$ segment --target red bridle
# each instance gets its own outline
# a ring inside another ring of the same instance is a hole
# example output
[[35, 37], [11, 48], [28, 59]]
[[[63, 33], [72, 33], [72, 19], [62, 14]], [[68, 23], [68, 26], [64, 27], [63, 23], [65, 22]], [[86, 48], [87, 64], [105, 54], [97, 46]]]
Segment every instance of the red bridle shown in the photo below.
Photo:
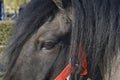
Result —
[[[84, 76], [87, 75], [88, 71], [87, 70], [87, 64], [86, 55], [86, 51], [84, 49], [80, 48], [80, 54], [78, 56], [79, 63], [81, 66], [80, 65], [81, 69], [80, 76]], [[75, 67], [70, 64], [72, 63], [69, 63], [62, 71], [54, 80], [66, 80], [67, 78], [68, 77], [69, 77], [71, 73], [75, 70]]]

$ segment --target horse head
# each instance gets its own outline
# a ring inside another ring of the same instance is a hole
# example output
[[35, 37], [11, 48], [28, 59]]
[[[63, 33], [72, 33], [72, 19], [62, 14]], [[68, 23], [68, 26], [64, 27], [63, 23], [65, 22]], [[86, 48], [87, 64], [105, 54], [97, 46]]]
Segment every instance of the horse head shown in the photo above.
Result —
[[[11, 42], [14, 42], [9, 44], [8, 43], [8, 47], [12, 46], [10, 50], [8, 50], [10, 55], [15, 55], [14, 57], [12, 56], [10, 57], [9, 55], [9, 68], [6, 74], [5, 80], [53, 80], [62, 70], [67, 64], [69, 61], [69, 57], [70, 37], [70, 31], [71, 23], [72, 23], [70, 18], [69, 15], [65, 14], [64, 13], [65, 9], [63, 12], [52, 0], [35, 0], [27, 4], [26, 7], [19, 16], [19, 17], [15, 25], [17, 25], [16, 26], [13, 31], [12, 37], [11, 38]], [[30, 14], [26, 14], [26, 12], [28, 13]], [[19, 40], [18, 38], [19, 36]]]
[[120, 28], [119, 26], [120, 22], [120, 4], [119, 0], [63, 0], [33, 0], [28, 3], [19, 15], [16, 22], [9, 41], [7, 45], [5, 53], [7, 54], [8, 58], [8, 68], [3, 80], [65, 80], [65, 78], [58, 78], [65, 73], [68, 73], [66, 78], [70, 77], [71, 80], [85, 80], [89, 79], [96, 80], [119, 80], [120, 60], [119, 56], [120, 50], [120, 40], [119, 36]]

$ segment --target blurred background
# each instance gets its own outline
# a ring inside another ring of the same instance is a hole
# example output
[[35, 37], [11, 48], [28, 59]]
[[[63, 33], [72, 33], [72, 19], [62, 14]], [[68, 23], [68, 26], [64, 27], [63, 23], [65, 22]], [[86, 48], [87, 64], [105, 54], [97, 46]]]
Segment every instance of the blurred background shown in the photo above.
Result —
[[19, 12], [20, 9], [21, 11], [21, 8], [25, 6], [30, 0], [0, 0], [0, 12], [1, 10], [0, 14], [1, 12], [0, 16], [0, 20], [14, 20], [17, 15]]
[[21, 10], [23, 9], [30, 0], [0, 0], [0, 80], [4, 80], [2, 79], [6, 70], [6, 69], [3, 57], [5, 48], [10, 35], [11, 35], [12, 27], [13, 29], [14, 22], [16, 19]]

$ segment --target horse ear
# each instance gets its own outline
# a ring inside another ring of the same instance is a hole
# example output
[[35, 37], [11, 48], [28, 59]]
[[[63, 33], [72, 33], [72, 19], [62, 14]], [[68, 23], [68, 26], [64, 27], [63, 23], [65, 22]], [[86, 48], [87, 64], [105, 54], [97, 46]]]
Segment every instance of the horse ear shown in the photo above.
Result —
[[60, 10], [64, 10], [63, 4], [62, 0], [53, 0], [53, 1]]

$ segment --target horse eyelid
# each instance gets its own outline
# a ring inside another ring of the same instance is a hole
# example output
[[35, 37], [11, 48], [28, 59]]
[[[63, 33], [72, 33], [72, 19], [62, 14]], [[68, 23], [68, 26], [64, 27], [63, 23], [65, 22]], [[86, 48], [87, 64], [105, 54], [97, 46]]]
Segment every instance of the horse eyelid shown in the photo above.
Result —
[[[39, 50], [49, 50], [55, 47], [56, 44], [59, 42], [59, 41], [56, 40], [45, 40], [45, 41], [39, 41], [38, 39], [37, 41], [35, 42], [35, 45], [38, 52]], [[47, 46], [48, 45], [48, 46]], [[50, 46], [50, 47], [49, 46]], [[48, 47], [49, 47], [49, 48]], [[48, 49], [47, 49], [48, 48]]]
[[58, 42], [57, 41], [49, 40], [47, 41], [45, 41], [42, 46], [41, 49], [45, 50], [49, 50], [55, 47], [55, 46]]

